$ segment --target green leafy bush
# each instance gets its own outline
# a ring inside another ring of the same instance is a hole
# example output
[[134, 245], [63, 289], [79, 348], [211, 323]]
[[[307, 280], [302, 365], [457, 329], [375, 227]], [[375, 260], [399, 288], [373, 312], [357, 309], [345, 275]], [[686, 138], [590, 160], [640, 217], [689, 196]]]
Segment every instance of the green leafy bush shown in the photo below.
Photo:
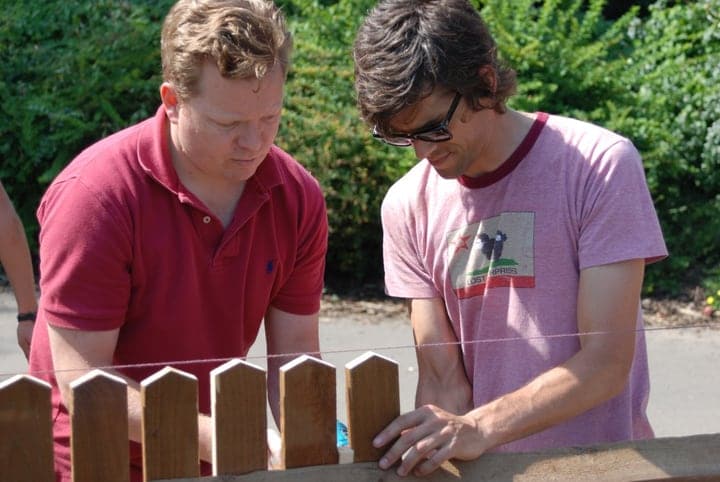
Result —
[[619, 105], [609, 120], [610, 127], [626, 134], [634, 141], [643, 155], [649, 183], [671, 255], [669, 259], [648, 270], [647, 287], [666, 293], [676, 293], [686, 286], [700, 284], [703, 278], [717, 272], [720, 264], [720, 131], [720, 14], [720, 0], [703, 0], [672, 5], [662, 0], [652, 6], [647, 20], [634, 22], [629, 31], [633, 49], [620, 80], [630, 88], [632, 96], [627, 105]]
[[78, 152], [94, 141], [152, 113], [157, 106], [160, 65], [158, 47], [160, 21], [171, 1], [137, 2], [102, 0], [91, 2], [13, 2], [5, 0], [0, 4], [3, 14], [0, 18], [0, 89], [3, 93], [0, 103], [0, 156], [3, 160], [0, 175], [27, 229], [31, 245], [35, 246], [37, 228], [34, 213], [42, 193], [49, 182]]
[[318, 178], [324, 190], [330, 219], [329, 249], [327, 261], [327, 278], [330, 289], [344, 291], [358, 288], [367, 283], [378, 283], [382, 274], [380, 205], [388, 187], [407, 170], [413, 161], [412, 152], [389, 148], [371, 137], [356, 108], [353, 81], [352, 45], [355, 33], [365, 13], [374, 2], [367, 1], [345, 0], [330, 4], [309, 0], [297, 0], [284, 8], [294, 15], [290, 24], [294, 31], [295, 51], [286, 91], [286, 107], [277, 143], [290, 152]]
[[518, 94], [509, 101], [512, 107], [530, 112], [539, 110], [602, 123], [607, 120], [606, 102], [610, 99], [622, 98], [626, 90], [619, 79], [619, 75], [624, 66], [622, 55], [628, 48], [626, 30], [635, 16], [636, 9], [632, 9], [615, 22], [608, 22], [601, 16], [605, 0], [591, 0], [587, 6], [585, 0], [548, 0], [541, 2], [530, 0], [488, 0], [481, 12], [496, 40], [501, 58], [507, 61], [517, 72], [519, 83]]

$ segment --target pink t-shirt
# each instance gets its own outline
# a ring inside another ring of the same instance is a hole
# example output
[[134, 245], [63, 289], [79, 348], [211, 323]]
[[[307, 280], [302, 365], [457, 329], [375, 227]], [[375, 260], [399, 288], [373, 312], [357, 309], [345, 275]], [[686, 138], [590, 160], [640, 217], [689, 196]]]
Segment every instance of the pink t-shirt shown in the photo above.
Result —
[[[69, 471], [69, 421], [53, 376], [46, 325], [85, 330], [121, 329], [113, 362], [117, 365], [158, 363], [149, 367], [121, 369], [138, 382], [174, 361], [221, 359], [244, 356], [255, 339], [268, 306], [297, 314], [312, 314], [319, 310], [327, 242], [327, 218], [323, 196], [317, 181], [293, 159], [275, 145], [247, 184], [227, 230], [205, 205], [181, 184], [170, 160], [165, 112], [162, 106], [154, 117], [104, 139], [84, 151], [60, 173], [44, 195], [37, 213], [40, 222], [41, 302], [31, 352], [30, 370], [53, 384], [53, 412], [57, 463], [65, 477]], [[221, 361], [174, 365], [198, 377], [200, 409], [205, 414], [210, 412], [209, 373]], [[133, 456], [138, 463], [139, 448], [133, 443]]]
[[[576, 312], [579, 274], [582, 269], [632, 259], [655, 261], [667, 255], [659, 224], [647, 187], [639, 154], [628, 140], [599, 127], [571, 119], [539, 113], [526, 139], [498, 170], [478, 178], [442, 179], [426, 161], [421, 161], [389, 190], [382, 207], [386, 288], [389, 295], [406, 298], [443, 297], [454, 330], [462, 346], [465, 369], [472, 386], [475, 407], [517, 389], [545, 371], [566, 361], [580, 349], [578, 333]], [[645, 413], [649, 390], [646, 348], [643, 332], [637, 333], [635, 357], [627, 387], [619, 396], [566, 422], [536, 434], [499, 447], [498, 451], [522, 451], [652, 437], [653, 433]], [[643, 328], [641, 309], [638, 305], [637, 329]]]

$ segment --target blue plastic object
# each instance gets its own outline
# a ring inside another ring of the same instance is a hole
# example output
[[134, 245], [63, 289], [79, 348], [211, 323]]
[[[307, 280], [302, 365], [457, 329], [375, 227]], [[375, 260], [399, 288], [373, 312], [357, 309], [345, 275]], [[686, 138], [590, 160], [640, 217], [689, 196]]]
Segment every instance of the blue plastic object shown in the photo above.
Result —
[[337, 419], [336, 423], [337, 445], [339, 447], [348, 447], [348, 431], [347, 426], [343, 423]]

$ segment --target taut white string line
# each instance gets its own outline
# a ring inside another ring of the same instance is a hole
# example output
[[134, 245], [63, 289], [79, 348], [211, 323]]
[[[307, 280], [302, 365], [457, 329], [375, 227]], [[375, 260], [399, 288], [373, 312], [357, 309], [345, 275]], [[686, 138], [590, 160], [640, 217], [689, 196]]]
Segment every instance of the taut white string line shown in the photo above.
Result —
[[[705, 323], [663, 327], [648, 327], [636, 329], [557, 334], [551, 335], [523, 336], [449, 342], [427, 343], [419, 345], [394, 345], [378, 347], [365, 347], [325, 350], [318, 352], [296, 352], [292, 353], [216, 358], [154, 362], [147, 363], [93, 367], [91, 369], [108, 370], [176, 366], [195, 364], [218, 364], [237, 359], [250, 360], [277, 358], [286, 358], [291, 359], [304, 355], [323, 355], [373, 351], [390, 351], [395, 350], [445, 346], [470, 345], [507, 342], [528, 341], [543, 339], [551, 339], [573, 337], [580, 337], [629, 333], [665, 331], [695, 328], [713, 328], [720, 327], [720, 323], [711, 322]], [[34, 376], [48, 374], [80, 371], [85, 372], [91, 370], [87, 368], [72, 368], [63, 370], [45, 371], [35, 371], [30, 374]], [[17, 375], [17, 373], [0, 373], [0, 377], [7, 377]]]

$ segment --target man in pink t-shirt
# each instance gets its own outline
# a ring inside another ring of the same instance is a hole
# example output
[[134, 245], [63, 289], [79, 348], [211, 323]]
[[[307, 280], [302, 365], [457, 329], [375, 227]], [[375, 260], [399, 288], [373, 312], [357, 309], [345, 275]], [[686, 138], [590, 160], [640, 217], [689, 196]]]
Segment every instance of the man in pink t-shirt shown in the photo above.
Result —
[[198, 378], [200, 459], [211, 461], [210, 385], [209, 372], [225, 360], [246, 355], [264, 319], [268, 356], [269, 403], [278, 418], [278, 369], [292, 353], [319, 353], [318, 319], [328, 233], [325, 203], [318, 183], [303, 167], [274, 144], [280, 120], [291, 39], [280, 12], [270, 1], [178, 1], [165, 19], [162, 35], [163, 82], [159, 89], [162, 102], [155, 116], [112, 135], [85, 150], [60, 173], [45, 194], [37, 213], [40, 222], [41, 300], [31, 353], [31, 372], [45, 378], [53, 387], [53, 416], [57, 479], [70, 480], [68, 385], [93, 367], [119, 366], [113, 371], [127, 380], [132, 479], [141, 481], [139, 382], [169, 364]]
[[389, 446], [378, 464], [385, 469], [399, 461], [398, 474], [428, 474], [449, 458], [472, 459], [488, 451], [532, 451], [548, 448], [648, 438], [654, 435], [645, 412], [650, 390], [640, 299], [645, 265], [667, 255], [639, 155], [630, 141], [602, 128], [564, 117], [515, 111], [505, 106], [516, 87], [515, 72], [497, 61], [495, 42], [475, 8], [465, 0], [382, 0], [359, 29], [354, 50], [358, 104], [375, 137], [391, 145], [412, 147], [420, 162], [390, 188], [382, 205], [386, 291], [391, 295], [408, 299], [418, 358], [417, 409], [396, 419], [373, 441], [377, 447]]

